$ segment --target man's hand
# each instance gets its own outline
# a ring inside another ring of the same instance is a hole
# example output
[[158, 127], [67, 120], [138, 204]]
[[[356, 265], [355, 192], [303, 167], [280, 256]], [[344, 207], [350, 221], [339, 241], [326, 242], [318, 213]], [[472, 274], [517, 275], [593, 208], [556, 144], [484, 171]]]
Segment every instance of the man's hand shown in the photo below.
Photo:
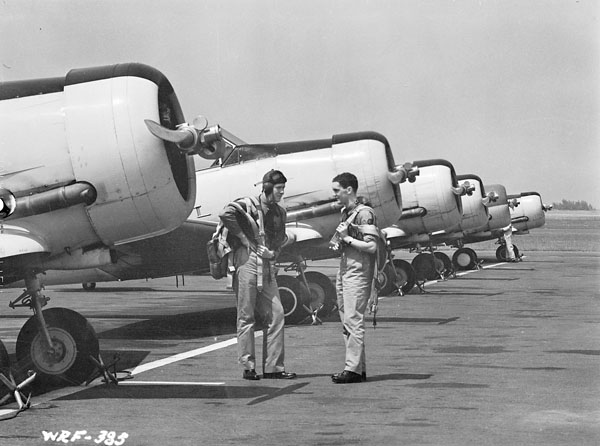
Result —
[[336, 231], [341, 239], [348, 236], [348, 224], [345, 222], [341, 222], [336, 229]]
[[256, 251], [259, 256], [264, 259], [273, 259], [275, 256], [275, 252], [271, 250], [270, 250], [263, 245], [258, 245]]

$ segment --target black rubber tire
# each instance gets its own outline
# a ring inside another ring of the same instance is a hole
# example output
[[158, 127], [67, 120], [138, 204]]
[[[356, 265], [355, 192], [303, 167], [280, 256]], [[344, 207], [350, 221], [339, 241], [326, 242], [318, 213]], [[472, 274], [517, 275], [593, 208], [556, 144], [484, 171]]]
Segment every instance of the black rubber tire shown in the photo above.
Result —
[[394, 275], [393, 266], [388, 262], [383, 269], [378, 275], [379, 287], [378, 296], [387, 296], [396, 290], [396, 286], [394, 282]]
[[435, 251], [434, 254], [435, 257], [442, 262], [443, 266], [443, 268], [441, 272], [442, 276], [445, 278], [451, 275], [454, 271], [454, 269], [453, 264], [448, 255], [444, 253], [439, 251]]
[[322, 273], [314, 271], [310, 271], [304, 273], [309, 286], [310, 295], [308, 307], [314, 309], [322, 304], [322, 307], [317, 314], [324, 317], [328, 316], [337, 307], [337, 299], [335, 287], [329, 277]]
[[96, 283], [94, 282], [88, 282], [86, 283], [82, 283], [82, 288], [87, 291], [91, 291], [95, 289], [96, 287]]
[[416, 274], [411, 264], [405, 260], [399, 259], [394, 259], [393, 262], [397, 277], [400, 284], [402, 284], [401, 287], [403, 294], [408, 294], [414, 287], [416, 283]]
[[83, 316], [72, 310], [64, 308], [51, 308], [43, 311], [44, 318], [49, 328], [51, 337], [58, 347], [60, 357], [56, 360], [51, 360], [41, 351], [45, 349], [43, 337], [38, 328], [38, 322], [35, 316], [29, 318], [17, 336], [16, 354], [20, 370], [31, 369], [37, 373], [36, 384], [49, 385], [78, 385], [84, 382], [96, 368], [90, 356], [97, 358], [99, 353], [99, 345], [97, 336], [93, 328]]
[[413, 259], [411, 263], [416, 275], [417, 280], [433, 280], [439, 278], [438, 272], [436, 266], [435, 257], [429, 253], [420, 253]]
[[[508, 251], [506, 247], [506, 245], [502, 245], [497, 248], [496, 252], [496, 256], [497, 260], [504, 262], [509, 261]], [[513, 251], [515, 255], [515, 259], [519, 259], [520, 258], [520, 254], [518, 248], [514, 243], [513, 246]]]
[[478, 259], [476, 253], [473, 249], [464, 247], [456, 250], [452, 258], [452, 262], [457, 270], [470, 270], [474, 268], [477, 264]]
[[497, 248], [496, 253], [496, 257], [498, 261], [504, 262], [508, 260], [508, 255], [507, 250], [505, 245], [501, 245]]
[[[8, 378], [10, 369], [10, 359], [6, 348], [3, 342], [0, 339], [0, 371], [4, 376]], [[0, 381], [0, 399], [4, 398], [9, 392], [9, 389], [4, 385], [2, 381]], [[6, 404], [11, 401], [9, 399]]]
[[309, 307], [310, 299], [309, 291], [297, 278], [286, 275], [277, 275], [277, 282], [282, 305], [284, 310], [286, 324], [295, 324], [310, 316], [310, 312], [306, 310], [305, 306]]
[[0, 339], [0, 373], [2, 373], [6, 375], [8, 371], [10, 368], [10, 359], [6, 348], [3, 342]]

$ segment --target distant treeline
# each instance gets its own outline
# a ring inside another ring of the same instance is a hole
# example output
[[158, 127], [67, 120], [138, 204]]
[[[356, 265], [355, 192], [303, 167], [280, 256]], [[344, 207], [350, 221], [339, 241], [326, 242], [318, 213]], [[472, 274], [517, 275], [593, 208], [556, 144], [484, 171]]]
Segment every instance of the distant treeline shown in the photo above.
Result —
[[585, 201], [572, 201], [563, 199], [561, 203], [553, 203], [554, 209], [561, 210], [596, 210], [593, 206]]

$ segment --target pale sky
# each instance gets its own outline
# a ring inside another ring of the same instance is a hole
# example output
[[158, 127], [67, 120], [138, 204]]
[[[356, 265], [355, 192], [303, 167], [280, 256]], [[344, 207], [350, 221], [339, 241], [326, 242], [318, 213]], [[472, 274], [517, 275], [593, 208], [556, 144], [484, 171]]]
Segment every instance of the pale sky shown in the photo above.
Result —
[[200, 113], [250, 143], [278, 142], [329, 137], [338, 133], [373, 130], [388, 137], [397, 164], [420, 159], [443, 158], [453, 163], [458, 174], [475, 173], [487, 184], [502, 183], [509, 193], [538, 191], [546, 204], [563, 199], [584, 200], [600, 209], [600, 44], [599, 1], [578, 0], [461, 1], [395, 0], [287, 0], [283, 1], [217, 0], [71, 0], [1, 0], [0, 5], [0, 81], [63, 76], [71, 69], [136, 61], [156, 67], [170, 79], [189, 122]]

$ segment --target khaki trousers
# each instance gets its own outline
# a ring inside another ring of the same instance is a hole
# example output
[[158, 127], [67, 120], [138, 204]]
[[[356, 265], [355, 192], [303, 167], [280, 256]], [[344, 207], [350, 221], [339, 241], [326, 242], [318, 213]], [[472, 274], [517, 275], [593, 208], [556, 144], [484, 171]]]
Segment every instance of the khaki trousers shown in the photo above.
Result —
[[260, 293], [257, 288], [257, 254], [251, 251], [247, 260], [237, 270], [234, 281], [234, 288], [237, 298], [237, 330], [238, 360], [245, 370], [256, 369], [255, 346], [254, 332], [256, 321], [255, 315], [260, 318], [263, 325], [263, 373], [270, 373], [284, 371], [284, 311], [280, 299], [274, 271], [269, 272], [266, 267], [263, 277], [263, 288]]
[[360, 374], [366, 371], [365, 336], [365, 321], [364, 317], [370, 295], [373, 276], [371, 272], [347, 268], [345, 262], [343, 258], [336, 279], [336, 292], [340, 318], [342, 322], [345, 345], [345, 370]]

